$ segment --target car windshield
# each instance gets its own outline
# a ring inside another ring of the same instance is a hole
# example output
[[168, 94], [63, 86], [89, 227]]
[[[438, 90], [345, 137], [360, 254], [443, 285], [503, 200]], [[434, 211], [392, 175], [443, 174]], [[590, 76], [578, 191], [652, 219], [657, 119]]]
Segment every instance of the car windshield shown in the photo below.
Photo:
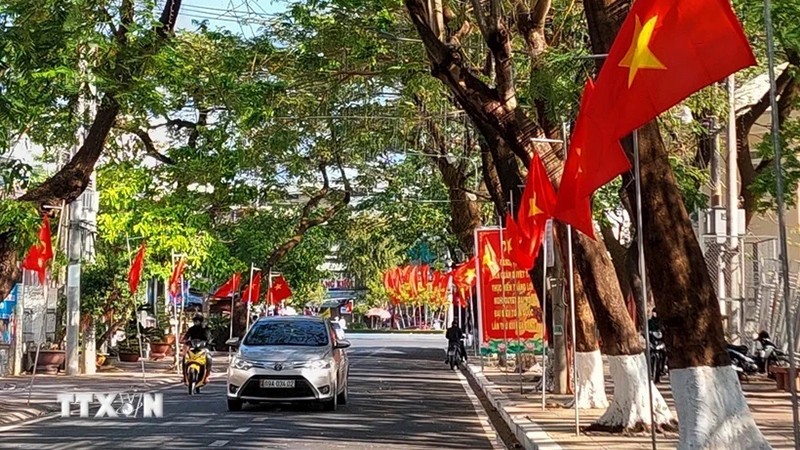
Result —
[[328, 345], [328, 337], [325, 326], [322, 322], [310, 321], [290, 321], [267, 321], [256, 323], [252, 328], [245, 338], [244, 345], [255, 346], [281, 345], [296, 346], [323, 346]]

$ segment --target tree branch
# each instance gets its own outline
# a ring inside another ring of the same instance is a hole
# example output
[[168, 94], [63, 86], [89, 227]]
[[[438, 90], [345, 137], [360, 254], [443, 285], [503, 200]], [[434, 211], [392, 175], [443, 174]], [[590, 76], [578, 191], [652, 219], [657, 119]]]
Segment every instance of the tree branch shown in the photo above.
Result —
[[145, 148], [146, 154], [163, 163], [170, 165], [176, 165], [175, 160], [159, 152], [156, 148], [154, 143], [149, 135], [145, 130], [137, 129], [132, 131], [141, 141]]

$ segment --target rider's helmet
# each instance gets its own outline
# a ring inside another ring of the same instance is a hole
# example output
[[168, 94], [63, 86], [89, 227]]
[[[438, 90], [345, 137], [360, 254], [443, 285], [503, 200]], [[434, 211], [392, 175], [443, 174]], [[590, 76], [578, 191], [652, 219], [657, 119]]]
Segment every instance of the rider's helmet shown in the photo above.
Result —
[[456, 320], [455, 319], [452, 323], [452, 327], [458, 327], [459, 325], [458, 326], [458, 321]]
[[196, 324], [202, 324], [204, 320], [204, 318], [202, 314], [198, 314], [194, 316], [193, 321]]
[[758, 340], [769, 340], [770, 338], [769, 334], [766, 330], [762, 331], [758, 334]]

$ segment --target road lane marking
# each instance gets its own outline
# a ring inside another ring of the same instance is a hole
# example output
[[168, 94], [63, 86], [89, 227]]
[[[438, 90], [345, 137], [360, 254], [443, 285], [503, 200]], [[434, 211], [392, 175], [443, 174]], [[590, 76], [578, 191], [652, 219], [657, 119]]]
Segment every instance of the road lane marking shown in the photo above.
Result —
[[268, 421], [269, 417], [259, 417], [253, 419], [252, 422], [256, 423]]
[[252, 428], [248, 427], [241, 427], [243, 428], [238, 428], [232, 431], [235, 433], [245, 433], [247, 432]]
[[229, 441], [227, 440], [217, 440], [208, 445], [210, 446], [208, 447], [223, 447], [229, 443]]
[[461, 384], [473, 406], [474, 410], [477, 415], [485, 434], [493, 446], [494, 450], [507, 450], [507, 448], [494, 427], [480, 401], [465, 377], [459, 369], [455, 371]]

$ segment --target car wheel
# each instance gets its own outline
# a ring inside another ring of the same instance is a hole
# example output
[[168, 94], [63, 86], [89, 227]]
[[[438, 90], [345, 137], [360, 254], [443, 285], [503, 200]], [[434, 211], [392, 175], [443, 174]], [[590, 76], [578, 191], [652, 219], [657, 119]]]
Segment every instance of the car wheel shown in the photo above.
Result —
[[242, 401], [237, 399], [229, 399], [231, 398], [227, 399], [227, 406], [229, 411], [241, 411], [242, 407]]
[[338, 403], [344, 405], [346, 405], [348, 401], [349, 393], [348, 384], [350, 383], [345, 382], [345, 384], [344, 388], [341, 393], [338, 394], [337, 399]]

